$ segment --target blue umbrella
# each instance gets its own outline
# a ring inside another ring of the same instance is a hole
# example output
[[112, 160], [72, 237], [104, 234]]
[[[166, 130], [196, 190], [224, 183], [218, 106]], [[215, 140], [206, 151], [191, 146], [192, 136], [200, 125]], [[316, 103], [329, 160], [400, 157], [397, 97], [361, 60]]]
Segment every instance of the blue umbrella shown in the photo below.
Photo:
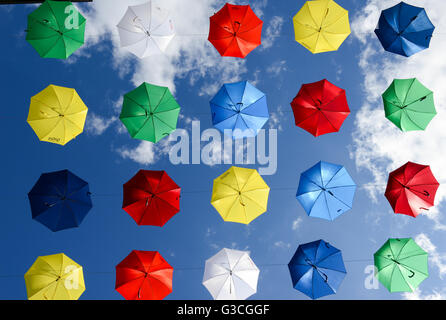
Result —
[[301, 174], [296, 197], [309, 216], [326, 219], [327, 220], [333, 220], [345, 212], [351, 209], [356, 188], [356, 185], [346, 170], [343, 166], [321, 161], [314, 166]]
[[33, 218], [49, 228], [52, 232], [70, 228], [78, 227], [92, 207], [88, 183], [67, 170], [53, 172], [42, 174], [32, 189], [28, 194]]
[[220, 90], [210, 102], [213, 125], [223, 133], [225, 129], [233, 130], [232, 135], [233, 139], [238, 139], [246, 137], [254, 137], [263, 126], [269, 118], [267, 103], [265, 94], [257, 89], [246, 81], [236, 83], [224, 84]]
[[435, 28], [429, 19], [424, 9], [401, 2], [401, 3], [382, 11], [375, 33], [380, 41], [385, 50], [394, 53], [408, 57], [429, 47], [430, 41]]
[[288, 265], [293, 283], [293, 287], [313, 299], [317, 299], [324, 296], [336, 293], [340, 285], [346, 274], [346, 270], [344, 264], [341, 251], [323, 240], [316, 241], [300, 245]]

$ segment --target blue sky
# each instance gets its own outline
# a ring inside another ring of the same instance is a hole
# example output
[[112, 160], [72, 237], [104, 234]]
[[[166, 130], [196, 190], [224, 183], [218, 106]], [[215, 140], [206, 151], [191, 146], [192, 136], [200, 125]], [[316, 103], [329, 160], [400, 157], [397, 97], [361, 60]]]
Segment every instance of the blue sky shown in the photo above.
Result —
[[[439, 181], [446, 181], [446, 173], [441, 172], [441, 151], [446, 147], [441, 129], [442, 95], [436, 96], [438, 116], [426, 132], [404, 136], [386, 120], [378, 96], [394, 77], [419, 76], [423, 83], [434, 89], [446, 83], [442, 73], [446, 68], [441, 55], [444, 51], [439, 14], [446, 6], [433, 0], [410, 2], [425, 7], [437, 27], [438, 37], [434, 37], [431, 48], [410, 60], [392, 56], [382, 50], [372, 32], [380, 9], [394, 5], [397, 1], [369, 1], [342, 0], [336, 1], [348, 10], [354, 32], [337, 52], [313, 55], [293, 40], [292, 18], [305, 1], [254, 0], [249, 2], [264, 22], [264, 45], [248, 55], [247, 59], [221, 58], [206, 38], [208, 17], [224, 4], [218, 0], [191, 0], [190, 5], [195, 16], [181, 14], [182, 0], [165, 1], [174, 9], [174, 19], [181, 34], [174, 41], [165, 57], [158, 57], [141, 62], [119, 49], [114, 28], [128, 5], [145, 1], [95, 0], [93, 4], [78, 6], [88, 19], [87, 45], [65, 62], [42, 59], [25, 40], [26, 16], [33, 10], [33, 6], [8, 6], [0, 8], [0, 29], [4, 30], [0, 55], [2, 107], [0, 134], [3, 153], [0, 162], [2, 168], [0, 242], [0, 299], [27, 299], [23, 275], [38, 256], [63, 252], [84, 267], [86, 290], [80, 299], [123, 299], [114, 289], [114, 267], [133, 249], [159, 251], [174, 268], [173, 293], [166, 299], [211, 299], [210, 295], [201, 284], [205, 260], [225, 247], [251, 251], [251, 257], [260, 269], [258, 292], [251, 299], [308, 299], [292, 287], [287, 264], [299, 244], [322, 239], [342, 250], [348, 273], [337, 294], [325, 299], [388, 299], [445, 297], [443, 276], [446, 272], [445, 239], [441, 211], [446, 196], [440, 187], [436, 209], [415, 219], [393, 213], [383, 195], [386, 174], [409, 160], [431, 165]], [[190, 131], [193, 118], [199, 120], [203, 130], [212, 126], [208, 102], [224, 82], [247, 80], [266, 93], [272, 117], [265, 127], [278, 129], [278, 169], [275, 175], [263, 177], [271, 189], [267, 212], [247, 226], [223, 221], [210, 203], [213, 179], [228, 169], [230, 165], [172, 165], [166, 153], [167, 141], [156, 146], [131, 139], [118, 121], [121, 96], [144, 81], [169, 86], [182, 108], [178, 127]], [[53, 233], [31, 218], [27, 194], [41, 173], [68, 169], [90, 183], [94, 207], [79, 228]], [[390, 237], [414, 237], [430, 254], [430, 276], [413, 295], [390, 294], [382, 285], [377, 289], [366, 289], [364, 268], [373, 263], [373, 253]], [[85, 132], [63, 147], [39, 141], [26, 122], [30, 98], [50, 84], [75, 88], [89, 109]], [[353, 209], [333, 222], [308, 217], [295, 198], [300, 173], [320, 160], [344, 165], [358, 185]], [[138, 226], [122, 209], [122, 185], [140, 169], [165, 170], [182, 188], [181, 211], [162, 228]], [[289, 104], [302, 84], [317, 81], [324, 78], [345, 89], [352, 113], [345, 122], [340, 132], [316, 138], [295, 126]]]

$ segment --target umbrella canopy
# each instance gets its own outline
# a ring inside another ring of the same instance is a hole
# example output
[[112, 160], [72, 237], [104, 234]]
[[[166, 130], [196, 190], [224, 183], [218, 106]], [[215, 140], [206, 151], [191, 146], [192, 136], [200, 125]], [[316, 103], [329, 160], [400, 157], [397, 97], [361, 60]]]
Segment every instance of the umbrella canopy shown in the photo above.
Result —
[[248, 224], [267, 210], [268, 197], [270, 189], [258, 172], [254, 169], [242, 168], [233, 166], [220, 176], [214, 179], [211, 203], [221, 216], [226, 221]]
[[28, 24], [26, 40], [31, 44], [41, 57], [48, 58], [66, 59], [84, 44], [84, 38], [86, 19], [77, 10], [71, 2], [65, 1], [55, 1], [47, 0], [28, 16]]
[[85, 121], [87, 115], [88, 109], [74, 89], [51, 85], [50, 84], [47, 88], [31, 98], [31, 101], [27, 121], [38, 137], [40, 141], [44, 141], [62, 145], [64, 145], [83, 132]]
[[223, 8], [210, 18], [210, 27], [208, 39], [214, 46], [222, 56], [245, 58], [251, 51], [261, 44], [261, 34], [263, 23], [255, 14], [249, 5], [234, 5], [226, 3]]
[[88, 183], [67, 170], [46, 173], [43, 173], [28, 194], [32, 213], [32, 218], [40, 222], [54, 232], [79, 226], [82, 222], [92, 206]]
[[145, 140], [155, 143], [163, 138], [173, 132], [176, 128], [180, 107], [167, 87], [163, 87], [150, 84], [144, 82], [141, 86], [124, 95], [123, 107], [120, 115], [120, 119], [127, 129], [133, 138]]
[[329, 220], [333, 220], [352, 208], [356, 185], [345, 168], [343, 166], [321, 161], [314, 166], [301, 174], [296, 197], [309, 216]]
[[293, 18], [295, 36], [295, 40], [314, 54], [329, 51], [336, 51], [350, 34], [350, 27], [348, 15], [348, 11], [340, 6], [332, 0], [318, 0], [316, 1], [307, 1], [299, 11]]
[[223, 85], [219, 91], [210, 102], [213, 125], [222, 132], [226, 130], [232, 130], [232, 135], [233, 139], [238, 139], [246, 137], [254, 137], [269, 119], [269, 115], [266, 98], [265, 94], [246, 81], [242, 81]]
[[162, 300], [172, 292], [173, 267], [156, 251], [145, 251], [133, 250], [129, 255], [116, 266], [116, 278], [115, 289], [127, 300]]
[[392, 7], [382, 11], [379, 20], [375, 33], [385, 50], [397, 54], [408, 57], [429, 47], [430, 41], [435, 28], [429, 19], [424, 9], [401, 2]]
[[391, 292], [410, 292], [417, 288], [424, 279], [428, 278], [428, 253], [423, 250], [412, 238], [405, 238], [403, 239], [388, 239], [384, 245], [374, 254], [374, 262], [376, 269], [376, 275], [379, 281]]
[[206, 261], [203, 279], [203, 284], [215, 300], [244, 300], [256, 293], [259, 274], [260, 271], [251, 259], [248, 252], [224, 248]]
[[117, 26], [119, 33], [121, 46], [140, 58], [144, 58], [152, 55], [161, 54], [165, 52], [169, 44], [175, 35], [174, 24], [169, 12], [155, 4], [153, 0], [140, 5], [133, 6], [129, 6], [125, 14]]
[[388, 119], [403, 131], [425, 130], [430, 121], [434, 118], [437, 113], [434, 105], [433, 92], [428, 89], [415, 78], [410, 79], [395, 79], [386, 91], [382, 94], [386, 118]]
[[346, 270], [344, 264], [341, 251], [323, 240], [316, 241], [300, 245], [288, 265], [292, 280], [293, 287], [306, 295], [312, 299], [317, 299], [324, 296], [336, 293], [346, 274]]
[[180, 210], [180, 196], [181, 188], [169, 177], [165, 171], [138, 170], [138, 173], [123, 185], [123, 203], [122, 207], [135, 221], [139, 225], [145, 225], [162, 226]]
[[336, 86], [325, 79], [320, 81], [302, 85], [297, 95], [291, 103], [296, 125], [310, 133], [316, 137], [325, 134], [339, 131], [344, 121], [350, 113], [350, 110], [347, 102], [345, 90]]
[[29, 300], [78, 300], [85, 290], [85, 286], [82, 267], [63, 253], [44, 256], [39, 256], [30, 268], [24, 275], [27, 292], [27, 296]]
[[406, 164], [390, 173], [385, 194], [386, 197], [393, 209], [395, 213], [408, 215], [414, 217], [415, 217], [423, 210], [427, 210], [434, 205], [435, 197], [439, 184], [433, 175], [429, 166], [411, 162], [407, 162]]

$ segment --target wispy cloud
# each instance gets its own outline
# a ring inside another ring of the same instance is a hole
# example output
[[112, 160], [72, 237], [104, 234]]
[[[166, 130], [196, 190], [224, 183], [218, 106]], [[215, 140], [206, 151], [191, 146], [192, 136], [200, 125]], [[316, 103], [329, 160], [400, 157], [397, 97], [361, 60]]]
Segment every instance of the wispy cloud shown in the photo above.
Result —
[[271, 48], [281, 33], [284, 21], [283, 17], [277, 16], [273, 16], [269, 21], [265, 31], [264, 30], [263, 36], [261, 50], [265, 50]]
[[302, 222], [303, 222], [303, 218], [301, 217], [299, 217], [293, 221], [292, 226], [292, 230], [295, 231], [300, 227]]
[[114, 116], [107, 118], [102, 117], [91, 112], [88, 115], [86, 122], [85, 129], [86, 127], [86, 132], [93, 135], [100, 135], [104, 133], [113, 123], [115, 123], [118, 118]]
[[273, 76], [278, 76], [287, 70], [286, 60], [281, 60], [279, 61], [273, 62], [268, 68], [267, 66], [266, 72]]
[[437, 247], [433, 244], [431, 240], [427, 234], [421, 233], [415, 237], [414, 241], [428, 253], [429, 257], [429, 263], [437, 268], [439, 273], [439, 276], [442, 280], [446, 272], [446, 254], [438, 252]]
[[291, 244], [280, 240], [281, 241], [278, 241], [274, 242], [274, 246], [278, 248], [285, 249], [287, 249], [291, 247]]

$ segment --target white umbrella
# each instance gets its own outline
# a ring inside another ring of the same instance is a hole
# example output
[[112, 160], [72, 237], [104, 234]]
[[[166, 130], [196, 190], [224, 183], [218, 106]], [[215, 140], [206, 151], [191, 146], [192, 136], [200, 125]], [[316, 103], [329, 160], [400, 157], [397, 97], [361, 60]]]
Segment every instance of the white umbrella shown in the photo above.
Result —
[[175, 31], [173, 22], [168, 11], [154, 4], [152, 0], [144, 4], [135, 6], [129, 6], [124, 16], [117, 26], [119, 33], [121, 46], [124, 47], [132, 53], [140, 58], [144, 58], [152, 55], [164, 53], [169, 43], [175, 35]]
[[224, 248], [215, 255], [206, 261], [203, 280], [203, 284], [208, 290], [215, 300], [242, 300], [246, 299], [257, 292], [257, 286], [259, 270], [250, 257], [248, 252]]

